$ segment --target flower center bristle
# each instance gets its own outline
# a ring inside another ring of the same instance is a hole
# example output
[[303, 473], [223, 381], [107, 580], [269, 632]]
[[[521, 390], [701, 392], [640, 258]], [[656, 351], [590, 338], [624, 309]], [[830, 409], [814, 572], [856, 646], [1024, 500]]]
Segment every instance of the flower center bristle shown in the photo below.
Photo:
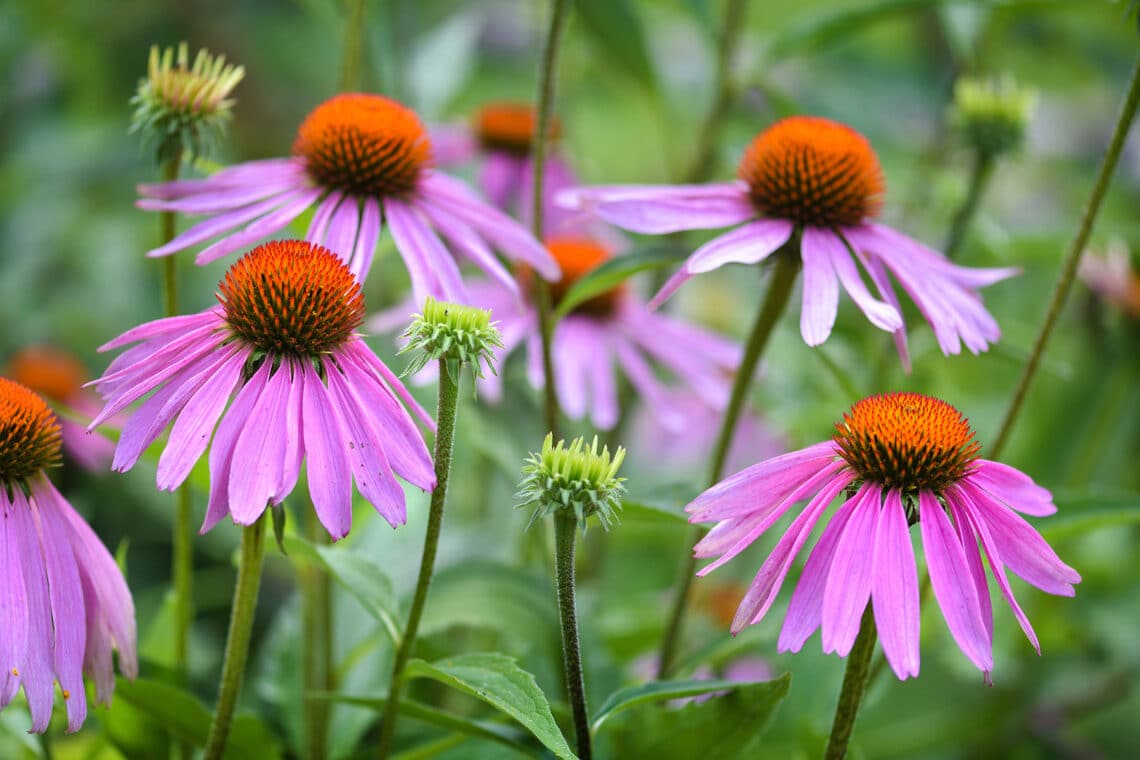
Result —
[[300, 127], [293, 148], [294, 154], [304, 158], [309, 175], [318, 183], [356, 195], [404, 195], [414, 190], [421, 173], [431, 162], [431, 144], [426, 130], [414, 112], [393, 100], [374, 94], [349, 93], [336, 96], [324, 102], [310, 113]]
[[6, 486], [26, 479], [45, 468], [57, 465], [60, 460], [61, 430], [56, 416], [40, 396], [25, 386], [4, 378], [0, 378], [0, 482]]
[[220, 284], [218, 297], [224, 308], [226, 321], [236, 336], [263, 352], [276, 356], [315, 357], [330, 352], [350, 339], [364, 319], [365, 307], [361, 287], [347, 267], [336, 255], [324, 247], [304, 241], [288, 240], [267, 243], [252, 250], [231, 267]]
[[[561, 269], [563, 275], [559, 281], [550, 285], [553, 304], [557, 306], [577, 281], [583, 276], [613, 256], [604, 246], [586, 238], [566, 236], [547, 238], [545, 242], [546, 247]], [[605, 318], [614, 312], [627, 287], [624, 283], [599, 294], [579, 304], [573, 309], [573, 313]], [[520, 273], [520, 281], [526, 285], [533, 281], [534, 274], [529, 267], [522, 267]]]
[[872, 396], [857, 402], [837, 425], [833, 439], [838, 446], [842, 457], [862, 479], [908, 493], [927, 489], [937, 493], [963, 478], [976, 458], [980, 448], [967, 419], [954, 407], [938, 399], [911, 392], [898, 392]]
[[30, 346], [17, 353], [10, 361], [7, 372], [13, 380], [52, 400], [65, 401], [75, 396], [80, 390], [87, 375], [85, 367], [76, 357], [66, 351], [46, 346]]
[[[474, 121], [474, 130], [481, 146], [487, 150], [498, 150], [524, 156], [530, 152], [537, 127], [537, 116], [532, 104], [517, 102], [497, 102], [485, 105], [477, 114]], [[549, 139], [557, 139], [562, 131], [557, 119], [552, 119], [548, 128]]]
[[792, 220], [799, 224], [825, 227], [856, 225], [879, 214], [886, 183], [878, 160], [868, 141], [856, 131], [842, 124], [818, 117], [794, 116], [778, 121], [755, 138], [745, 152], [737, 174], [749, 185], [749, 195], [756, 206], [764, 215]]

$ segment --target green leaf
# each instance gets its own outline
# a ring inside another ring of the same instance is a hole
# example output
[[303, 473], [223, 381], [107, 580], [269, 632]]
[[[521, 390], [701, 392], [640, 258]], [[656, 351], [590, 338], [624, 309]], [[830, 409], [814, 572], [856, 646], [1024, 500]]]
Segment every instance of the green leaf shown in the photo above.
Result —
[[656, 80], [651, 61], [646, 35], [635, 5], [631, 0], [575, 0], [576, 15], [604, 52], [618, 64], [641, 85], [652, 91], [656, 88]]
[[558, 619], [548, 580], [523, 573], [517, 568], [484, 561], [472, 560], [442, 571], [434, 578], [419, 630], [421, 636], [434, 634], [455, 626], [468, 626], [503, 632], [514, 639], [548, 641], [557, 639]]
[[[510, 726], [501, 725], [488, 721], [481, 721], [458, 715], [403, 697], [400, 702], [399, 714], [467, 735], [499, 743], [533, 757], [544, 757], [543, 753], [538, 745], [534, 743], [530, 735]], [[370, 708], [378, 713], [382, 712], [387, 702], [386, 696], [347, 695], [329, 692], [325, 693], [309, 693], [313, 697], [338, 703]]]
[[1059, 541], [1099, 529], [1140, 523], [1140, 494], [1133, 493], [1066, 494], [1062, 492], [1055, 495], [1055, 502], [1058, 506], [1060, 516], [1044, 518], [1037, 524], [1042, 536], [1049, 542]]
[[394, 642], [398, 642], [401, 637], [398, 603], [392, 582], [382, 568], [370, 558], [358, 552], [327, 546], [317, 546], [298, 536], [284, 536], [284, 547], [288, 552], [290, 559], [315, 562], [324, 569], [355, 598], [359, 601], [366, 611], [380, 623]]
[[[595, 725], [603, 728], [597, 735], [597, 755], [608, 757], [651, 757], [657, 760], [689, 760], [693, 758], [716, 758], [720, 760], [755, 757], [757, 744], [776, 709], [786, 696], [790, 686], [790, 675], [786, 674], [772, 681], [745, 683], [727, 681], [703, 682], [704, 689], [698, 687], [702, 682], [653, 683], [621, 690], [606, 701], [595, 720]], [[702, 702], [692, 702], [679, 709], [653, 704], [662, 700], [705, 693], [711, 690], [728, 692]]]
[[548, 700], [537, 684], [533, 675], [521, 669], [513, 658], [497, 653], [459, 655], [431, 663], [416, 659], [408, 663], [405, 677], [432, 679], [475, 697], [512, 717], [525, 727], [559, 758], [570, 759], [575, 757], [553, 718]]
[[649, 523], [664, 523], [680, 525], [689, 525], [688, 520], [684, 512], [677, 508], [663, 504], [651, 503], [643, 501], [624, 501], [621, 514], [623, 522], [627, 521]]
[[[212, 715], [209, 709], [190, 694], [165, 684], [145, 679], [130, 681], [119, 677], [116, 682], [115, 699], [123, 701], [142, 713], [155, 725], [160, 726], [178, 739], [199, 746], [204, 746], [208, 736]], [[251, 715], [238, 715], [232, 725], [224, 757], [239, 760], [243, 758], [256, 757], [268, 760], [281, 757], [280, 747], [273, 735], [265, 725]]]
[[638, 522], [668, 523], [673, 524], [688, 524], [688, 519], [683, 510], [684, 506], [693, 500], [700, 492], [691, 482], [678, 482], [658, 486], [641, 493], [631, 494], [623, 504], [622, 519]]
[[644, 271], [662, 268], [682, 260], [690, 253], [684, 249], [673, 246], [655, 246], [636, 250], [611, 258], [578, 279], [560, 301], [555, 312], [555, 320], [560, 319], [568, 314], [577, 306], [593, 297], [613, 288], [635, 274]]

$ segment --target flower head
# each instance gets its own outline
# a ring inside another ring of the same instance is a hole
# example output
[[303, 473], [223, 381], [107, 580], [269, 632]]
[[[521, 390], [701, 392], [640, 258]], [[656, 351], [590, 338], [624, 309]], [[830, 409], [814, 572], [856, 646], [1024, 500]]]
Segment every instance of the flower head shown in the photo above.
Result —
[[553, 260], [522, 225], [480, 200], [465, 184], [433, 169], [433, 141], [414, 112], [394, 100], [376, 94], [342, 93], [318, 105], [299, 126], [291, 157], [250, 162], [225, 169], [207, 179], [140, 186], [140, 208], [209, 216], [148, 255], [165, 255], [218, 238], [197, 255], [201, 265], [234, 252], [280, 230], [310, 208], [316, 208], [305, 239], [331, 249], [360, 281], [370, 269], [382, 226], [386, 225], [408, 269], [416, 302], [421, 304], [428, 295], [449, 300], [467, 300], [458, 261], [466, 258], [510, 289], [517, 285], [495, 254], [496, 249], [511, 259], [531, 265], [546, 279], [558, 276]]
[[[532, 151], [538, 119], [532, 103], [508, 101], [486, 103], [476, 113], [473, 119], [473, 131], [481, 147], [489, 151], [501, 151], [524, 156]], [[552, 119], [548, 131], [548, 139], [555, 140], [561, 136], [561, 123], [556, 119]]]
[[964, 77], [955, 82], [953, 103], [949, 118], [951, 126], [958, 134], [963, 142], [985, 157], [994, 158], [1021, 148], [1037, 99], [1036, 92], [1019, 86], [1012, 78], [986, 79]]
[[78, 730], [86, 718], [87, 706], [84, 674], [94, 679], [98, 701], [108, 703], [114, 687], [112, 649], [119, 650], [119, 670], [130, 679], [137, 675], [136, 635], [133, 602], [121, 572], [102, 543], [46, 477], [43, 470], [59, 464], [61, 435], [56, 417], [41, 397], [19, 383], [0, 377], [0, 609], [5, 617], [0, 634], [0, 710], [8, 705], [22, 686], [31, 712], [32, 732], [46, 731], [52, 713], [54, 684], [58, 682], [66, 705], [69, 733]]
[[[676, 384], [663, 382], [652, 365], [659, 365], [711, 408], [721, 409], [728, 400], [731, 373], [739, 363], [740, 349], [736, 343], [675, 318], [650, 312], [632, 291], [623, 284], [575, 305], [553, 328], [552, 355], [557, 388], [563, 411], [574, 420], [588, 415], [599, 429], [613, 428], [619, 417], [619, 396], [615, 368], [619, 368], [647, 404], [652, 407], [664, 425], [676, 431], [686, 423], [687, 413], [672, 403], [670, 392]], [[519, 271], [523, 300], [493, 281], [471, 283], [472, 304], [491, 310], [502, 335], [502, 361], [521, 344], [526, 346], [528, 380], [537, 389], [544, 385], [539, 318], [533, 295], [534, 276], [526, 268]], [[559, 305], [577, 280], [614, 255], [610, 249], [595, 240], [577, 235], [549, 238], [546, 245], [564, 273], [561, 279], [552, 284], [552, 294]], [[376, 316], [369, 326], [382, 332], [403, 325], [409, 306], [403, 305]], [[484, 396], [496, 401], [501, 395], [501, 378], [485, 377], [480, 383]]]
[[158, 466], [157, 485], [167, 491], [179, 486], [208, 447], [211, 482], [204, 532], [228, 514], [240, 525], [254, 524], [268, 504], [279, 504], [294, 488], [305, 460], [310, 494], [319, 519], [335, 540], [346, 535], [351, 525], [352, 483], [393, 527], [406, 520], [404, 493], [394, 474], [423, 489], [436, 485], [431, 460], [422, 438], [400, 400], [430, 426], [432, 422], [389, 369], [364, 344], [356, 333], [365, 310], [359, 284], [336, 254], [309, 242], [286, 240], [257, 247], [233, 265], [218, 288], [219, 305], [201, 313], [158, 320], [136, 327], [102, 347], [102, 351], [140, 342], [115, 360], [96, 384], [108, 403], [93, 425], [151, 393], [125, 425], [112, 468], [127, 471], [167, 425], [174, 421]]
[[159, 46], [151, 46], [147, 77], [140, 82], [138, 91], [131, 101], [136, 108], [132, 121], [131, 132], [142, 131], [147, 140], [155, 144], [157, 162], [164, 163], [179, 156], [184, 149], [194, 156], [206, 156], [231, 117], [231, 109], [235, 101], [228, 96], [245, 75], [243, 67], [226, 64], [224, 56], [214, 56], [204, 49], [200, 50], [191, 65], [188, 45], [184, 41], [176, 48], [168, 48], [160, 53]]
[[[608, 186], [575, 188], [561, 192], [557, 202], [568, 208], [594, 214], [615, 225], [636, 232], [652, 234], [740, 225], [697, 249], [651, 301], [651, 308], [665, 301], [690, 278], [731, 263], [756, 264], [786, 248], [802, 262], [804, 276], [800, 324], [802, 337], [811, 346], [821, 345], [830, 334], [836, 318], [840, 285], [875, 326], [894, 333], [903, 363], [909, 366], [906, 332], [890, 274], [909, 295], [933, 329], [944, 354], [960, 353], [962, 344], [976, 354], [1001, 335], [996, 323], [975, 290], [1015, 274], [1015, 269], [971, 269], [952, 264], [943, 255], [873, 220], [881, 209], [885, 187], [879, 161], [866, 139], [845, 125], [817, 117], [797, 116], [780, 120], [756, 137], [742, 158], [738, 182], [696, 186]], [[874, 285], [878, 299], [866, 287], [860, 266]]]
[[557, 512], [572, 514], [584, 532], [588, 517], [595, 514], [606, 531], [614, 523], [621, 508], [624, 491], [623, 479], [616, 476], [625, 457], [626, 450], [619, 446], [612, 457], [607, 446], [600, 449], [597, 437], [586, 447], [584, 437], [575, 438], [568, 447], [562, 439], [555, 446], [552, 434], [547, 433], [540, 453], [532, 453], [523, 469], [524, 478], [519, 487], [519, 507], [535, 507], [530, 524], [541, 517]]
[[490, 320], [491, 311], [473, 307], [437, 301], [429, 297], [418, 315], [403, 336], [409, 342], [401, 352], [416, 351], [417, 355], [405, 374], [419, 372], [428, 362], [443, 358], [455, 380], [459, 365], [469, 364], [476, 377], [482, 377], [483, 364], [495, 374], [493, 349], [502, 347], [502, 336]]
[[1092, 251], [1086, 251], [1080, 260], [1079, 275], [1094, 292], [1105, 301], [1113, 305], [1134, 320], [1140, 320], [1140, 271], [1134, 266], [1128, 245], [1121, 239], [1112, 239], [1102, 254]]
[[798, 651], [817, 628], [822, 628], [823, 651], [846, 656], [854, 643], [865, 607], [871, 604], [887, 661], [901, 680], [919, 672], [919, 611], [917, 569], [908, 526], [918, 523], [934, 593], [951, 633], [965, 655], [988, 676], [992, 668], [993, 618], [982, 552], [1001, 591], [1030, 642], [1040, 651], [1036, 635], [1013, 595], [1006, 570], [1048, 593], [1071, 596], [1081, 576], [1062, 562], [1044, 540], [1017, 512], [1040, 516], [1056, 512], [1050, 493], [1013, 468], [977, 457], [980, 450], [967, 420], [948, 403], [915, 393], [892, 393], [869, 397], [855, 404], [838, 425], [833, 439], [756, 464], [715, 485], [687, 506], [691, 521], [716, 523], [694, 549], [697, 557], [718, 557], [699, 572], [702, 576], [736, 556], [772, 526], [798, 501], [809, 499], [769, 555], [737, 609], [731, 628], [734, 633], [764, 619], [794, 560], [837, 495], [845, 495], [811, 553], [792, 597], [779, 641], [780, 651]]

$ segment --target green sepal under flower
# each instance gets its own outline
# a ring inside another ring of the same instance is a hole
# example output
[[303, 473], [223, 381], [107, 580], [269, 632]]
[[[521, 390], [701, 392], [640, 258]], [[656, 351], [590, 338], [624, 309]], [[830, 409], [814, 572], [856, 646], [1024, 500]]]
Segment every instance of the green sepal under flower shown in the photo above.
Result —
[[452, 382], [458, 383], [460, 367], [467, 363], [477, 379], [483, 377], [483, 364], [492, 374], [496, 374], [493, 349], [503, 347], [501, 333], [490, 320], [491, 311], [437, 300], [428, 296], [422, 310], [402, 336], [409, 341], [400, 353], [418, 351], [403, 374], [408, 375], [421, 371], [430, 361], [443, 359]]
[[244, 67], [226, 64], [224, 56], [214, 56], [204, 49], [199, 51], [191, 65], [188, 45], [184, 41], [176, 48], [168, 48], [161, 53], [158, 46], [151, 46], [147, 77], [141, 80], [136, 94], [130, 101], [134, 108], [130, 133], [142, 132], [145, 144], [154, 146], [156, 161], [163, 164], [181, 156], [184, 150], [194, 158], [206, 157], [223, 133], [235, 101], [228, 96], [244, 76]]
[[583, 532], [586, 530], [587, 518], [596, 514], [603, 528], [607, 530], [616, 522], [625, 490], [624, 479], [616, 476], [627, 451], [620, 445], [612, 456], [607, 446], [600, 450], [597, 435], [587, 448], [584, 437], [578, 437], [567, 447], [562, 439], [555, 446], [552, 434], [547, 433], [541, 452], [531, 454], [523, 468], [524, 477], [516, 495], [521, 509], [532, 505], [535, 509], [527, 528], [540, 518], [558, 511], [564, 511], [574, 516]]
[[956, 82], [954, 90], [954, 103], [950, 110], [949, 122], [964, 143], [988, 158], [995, 158], [1019, 149], [1023, 143], [1029, 122], [1036, 104], [1037, 96], [1035, 91], [1020, 87], [1012, 78], [986, 79], [963, 77]]

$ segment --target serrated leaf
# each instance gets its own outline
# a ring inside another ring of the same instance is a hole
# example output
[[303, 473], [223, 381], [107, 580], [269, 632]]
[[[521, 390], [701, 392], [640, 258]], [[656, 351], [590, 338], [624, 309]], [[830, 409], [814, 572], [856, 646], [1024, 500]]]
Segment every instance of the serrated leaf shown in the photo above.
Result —
[[554, 720], [548, 701], [532, 675], [518, 666], [514, 658], [497, 653], [458, 655], [431, 663], [416, 659], [410, 661], [405, 672], [407, 678], [429, 678], [471, 695], [505, 713], [520, 723], [559, 758], [571, 759], [576, 758]]
[[284, 546], [291, 560], [316, 562], [355, 598], [359, 601], [366, 611], [380, 623], [395, 643], [402, 638], [398, 603], [392, 582], [384, 570], [370, 558], [358, 552], [329, 546], [316, 546], [298, 535], [284, 536]]
[[650, 90], [656, 89], [656, 81], [645, 33], [636, 5], [630, 0], [575, 0], [575, 10], [577, 16], [605, 54], [609, 56], [640, 84]]
[[[115, 699], [124, 701], [179, 740], [204, 747], [208, 736], [212, 715], [211, 711], [190, 694], [165, 684], [145, 679], [130, 681], [119, 677], [116, 682]], [[238, 760], [242, 758], [256, 757], [268, 760], [281, 757], [280, 747], [271, 732], [261, 721], [250, 715], [238, 715], [233, 722], [223, 757]]]
[[684, 249], [672, 246], [665, 247], [655, 246], [637, 250], [611, 258], [579, 278], [561, 299], [555, 312], [555, 318], [560, 319], [568, 314], [577, 306], [595, 296], [612, 289], [630, 277], [640, 272], [662, 268], [676, 263], [684, 259], [690, 253]]
[[693, 695], [687, 685], [671, 690], [668, 684], [647, 684], [618, 692], [606, 702], [602, 729], [597, 736], [598, 756], [629, 757], [652, 757], [656, 760], [689, 760], [696, 757], [730, 760], [756, 757], [756, 745], [776, 709], [789, 692], [790, 675], [786, 674], [772, 681], [745, 683], [726, 681], [716, 682], [717, 690], [728, 692], [702, 702], [693, 702], [679, 709], [651, 704], [660, 700]]

